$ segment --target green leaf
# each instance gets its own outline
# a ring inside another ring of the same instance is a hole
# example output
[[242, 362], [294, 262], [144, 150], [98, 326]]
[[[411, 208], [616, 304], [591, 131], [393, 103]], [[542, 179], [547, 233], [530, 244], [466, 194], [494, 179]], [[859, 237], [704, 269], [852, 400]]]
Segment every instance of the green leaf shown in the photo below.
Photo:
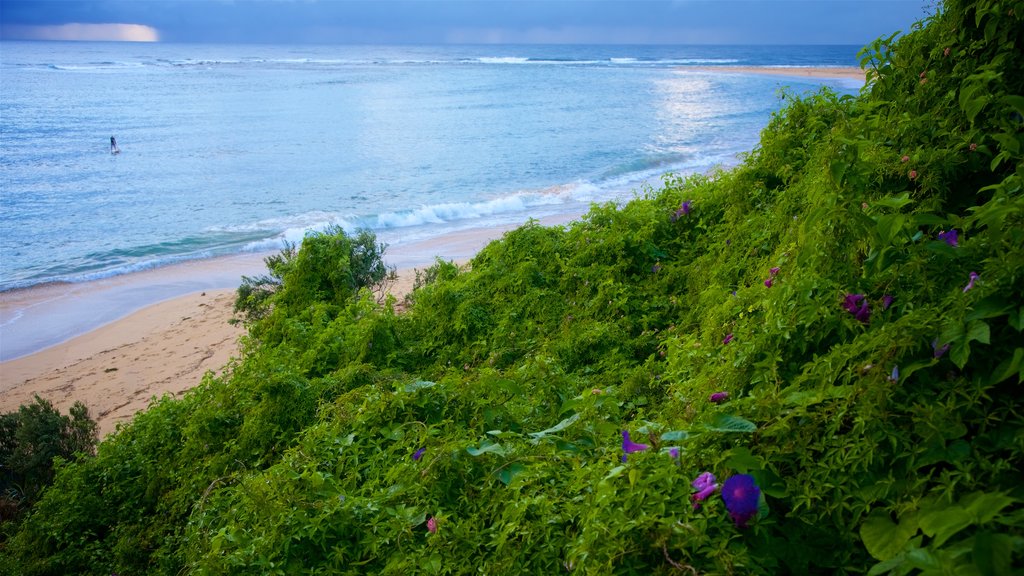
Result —
[[517, 462], [501, 468], [497, 473], [498, 479], [506, 486], [510, 485], [515, 478], [527, 470], [526, 466]]
[[1009, 378], [1015, 374], [1019, 374], [1019, 381], [1024, 381], [1024, 352], [1024, 348], [1016, 348], [1012, 356], [1002, 361], [994, 370], [990, 378], [990, 384], [995, 385]]
[[538, 440], [548, 435], [560, 432], [578, 421], [580, 417], [579, 413], [574, 413], [574, 414], [564, 419], [554, 426], [542, 431], [530, 433], [528, 435], [536, 440]]
[[673, 442], [677, 441], [686, 440], [689, 436], [688, 432], [680, 430], [664, 432], [660, 437], [660, 440], [664, 442]]
[[999, 295], [992, 295], [976, 303], [971, 307], [971, 311], [967, 314], [966, 319], [968, 321], [980, 320], [1005, 315], [1014, 309], [1014, 304], [1009, 302]]
[[967, 330], [967, 341], [978, 341], [985, 344], [990, 344], [990, 329], [987, 323], [977, 320], [969, 323]]
[[830, 166], [830, 173], [834, 182], [837, 184], [841, 184], [843, 182], [843, 178], [850, 164], [837, 158], [831, 161]]
[[974, 518], [974, 522], [978, 524], [984, 524], [990, 522], [1005, 508], [1018, 501], [1014, 498], [1009, 496], [1001, 492], [975, 492], [964, 497], [960, 500], [960, 504]]
[[436, 385], [436, 383], [430, 381], [420, 380], [415, 381], [415, 382], [408, 384], [404, 387], [404, 392], [414, 392], [423, 389], [432, 387]]
[[707, 429], [710, 431], [730, 433], [751, 433], [757, 430], [757, 426], [748, 420], [738, 416], [721, 414], [717, 414], [711, 424], [707, 425]]
[[1018, 154], [1020, 151], [1020, 144], [1015, 135], [1006, 133], [992, 134], [992, 138], [998, 142], [1004, 150], [1008, 151], [1014, 154]]
[[1001, 96], [1000, 101], [1009, 105], [1015, 109], [1018, 114], [1024, 115], [1024, 96], [1014, 95], [1006, 95], [1002, 97]]
[[725, 464], [727, 467], [732, 468], [741, 473], [745, 474], [752, 470], [760, 470], [762, 466], [760, 461], [747, 447], [738, 447], [732, 449], [728, 458], [726, 459]]
[[606, 481], [618, 477], [622, 472], [626, 470], [627, 466], [623, 465], [619, 465], [609, 471], [609, 473], [601, 480]]
[[956, 366], [961, 369], [966, 365], [970, 355], [970, 346], [968, 341], [960, 341], [953, 345], [949, 356]]
[[940, 547], [950, 538], [973, 523], [971, 515], [962, 507], [958, 505], [949, 505], [940, 507], [922, 515], [920, 519], [920, 529], [928, 536], [934, 539], [931, 545], [935, 547]]
[[905, 192], [898, 195], [875, 200], [870, 203], [874, 206], [878, 206], [887, 207], [896, 210], [902, 209], [905, 206], [914, 202], [909, 198], [909, 193]]
[[974, 537], [974, 544], [972, 554], [974, 562], [982, 574], [998, 576], [1009, 576], [1013, 573], [1012, 568], [1013, 541], [1009, 535], [986, 532], [979, 532]]
[[492, 441], [486, 438], [481, 444], [480, 447], [467, 447], [466, 450], [471, 456], [477, 457], [489, 453], [493, 453], [499, 455], [504, 455], [505, 451], [501, 444]]
[[1024, 330], [1024, 305], [1015, 312], [1017, 313], [1011, 312], [1009, 315], [1009, 319], [1008, 321], [1011, 327], [1012, 327], [1018, 331]]
[[912, 521], [913, 515], [909, 516], [898, 524], [892, 521], [887, 513], [880, 511], [874, 511], [860, 527], [860, 535], [866, 549], [875, 559], [883, 561], [892, 559], [902, 550], [918, 530], [918, 524]]

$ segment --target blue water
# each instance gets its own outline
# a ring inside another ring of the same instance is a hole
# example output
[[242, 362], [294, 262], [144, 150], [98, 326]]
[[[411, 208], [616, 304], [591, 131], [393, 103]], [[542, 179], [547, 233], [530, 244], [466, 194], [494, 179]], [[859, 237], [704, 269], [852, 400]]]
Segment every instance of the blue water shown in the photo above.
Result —
[[[856, 93], [860, 83], [693, 71], [695, 66], [855, 66], [857, 46], [746, 47], [536, 46], [320, 47], [103, 43], [3, 43], [0, 49], [0, 291], [55, 282], [82, 282], [190, 260], [244, 252], [269, 252], [329, 224], [373, 229], [391, 248], [458, 230], [582, 212], [593, 202], [629, 200], [646, 183], [657, 186], [665, 172], [684, 174], [735, 163], [737, 155], [754, 147], [760, 131], [781, 103], [776, 90], [783, 84], [800, 93], [828, 83], [839, 92]], [[122, 152], [110, 155], [109, 138], [114, 135]]]

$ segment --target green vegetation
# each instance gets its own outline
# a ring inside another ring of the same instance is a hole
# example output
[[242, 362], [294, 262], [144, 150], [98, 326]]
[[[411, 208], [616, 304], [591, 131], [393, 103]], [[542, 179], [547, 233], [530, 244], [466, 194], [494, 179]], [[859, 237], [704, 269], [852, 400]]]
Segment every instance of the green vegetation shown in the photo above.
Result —
[[49, 401], [36, 396], [33, 403], [21, 406], [17, 412], [0, 414], [0, 523], [15, 519], [39, 497], [41, 491], [53, 482], [55, 457], [65, 462], [81, 456], [94, 455], [97, 439], [97, 425], [89, 416], [87, 407], [78, 401], [72, 406], [67, 416], [61, 415]]
[[[705, 574], [1013, 574], [1024, 568], [1024, 224], [1024, 2], [949, 0], [941, 12], [905, 38], [878, 40], [862, 53], [871, 80], [859, 98], [840, 97], [827, 91], [791, 100], [763, 131], [761, 143], [737, 169], [705, 177], [671, 178], [624, 207], [598, 206], [566, 229], [527, 224], [486, 247], [463, 269], [441, 261], [423, 274], [404, 314], [373, 297], [379, 251], [371, 236], [356, 242], [334, 229], [279, 257], [257, 298], [240, 291], [240, 308], [250, 312], [243, 353], [220, 378], [209, 375], [181, 400], [162, 398], [100, 445], [95, 458], [59, 466], [55, 482], [2, 546], [0, 565], [23, 574]], [[360, 246], [374, 247], [368, 260], [352, 258]]]

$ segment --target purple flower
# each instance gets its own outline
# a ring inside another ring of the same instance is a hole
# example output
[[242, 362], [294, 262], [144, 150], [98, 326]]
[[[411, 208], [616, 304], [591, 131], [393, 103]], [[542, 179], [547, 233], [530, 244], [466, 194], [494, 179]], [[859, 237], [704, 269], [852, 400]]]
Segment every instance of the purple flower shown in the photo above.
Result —
[[892, 304], [894, 300], [893, 296], [888, 294], [884, 294], [882, 298], [882, 307], [883, 311], [888, 309]]
[[679, 448], [677, 447], [673, 447], [669, 448], [669, 453], [671, 457], [678, 460], [680, 455]]
[[645, 444], [637, 443], [631, 441], [628, 431], [624, 430], [622, 433], [623, 438], [622, 447], [624, 453], [622, 457], [623, 462], [627, 462], [627, 455], [631, 453], [647, 450], [649, 446]]
[[657, 263], [652, 266], [652, 273], [656, 273], [660, 271], [662, 269], [661, 268], [660, 264], [657, 264]]
[[679, 209], [675, 211], [671, 219], [673, 222], [677, 220], [683, 216], [688, 216], [691, 211], [691, 201], [687, 200], [682, 203]]
[[931, 342], [933, 349], [933, 354], [936, 359], [940, 358], [948, 351], [950, 347], [949, 343], [939, 346], [937, 338]]
[[734, 337], [733, 333], [730, 333], [724, 337], [723, 340], [723, 344], [728, 344], [732, 341]]
[[435, 517], [432, 517], [427, 520], [426, 526], [429, 533], [434, 534], [437, 532], [437, 521]]
[[719, 404], [723, 402], [728, 399], [730, 393], [723, 391], [719, 392], [713, 393], [709, 396], [709, 401], [716, 404]]
[[888, 378], [890, 382], [896, 383], [899, 379], [899, 370], [898, 365], [894, 366], [890, 375]]
[[421, 458], [425, 451], [425, 448], [420, 448], [413, 453], [412, 458], [414, 461], [418, 461]]
[[722, 497], [729, 513], [737, 527], [743, 528], [757, 514], [760, 495], [760, 490], [752, 476], [745, 474], [738, 474], [727, 479], [722, 489]]
[[969, 283], [964, 287], [963, 291], [964, 293], [973, 288], [975, 282], [979, 277], [978, 273], [971, 271], [969, 277]]
[[690, 484], [698, 491], [690, 496], [695, 510], [700, 508], [700, 503], [707, 498], [717, 490], [719, 486], [715, 481], [714, 475], [709, 472], [703, 472]]
[[938, 239], [946, 242], [949, 246], [956, 247], [958, 246], [958, 231], [955, 229], [951, 229], [948, 231], [943, 231], [938, 234]]
[[856, 313], [860, 301], [864, 299], [864, 295], [860, 294], [847, 293], [844, 299], [843, 306], [846, 310], [852, 314]]
[[769, 278], [765, 280], [764, 283], [765, 286], [770, 288], [773, 284], [773, 279], [771, 278]]
[[770, 276], [772, 277], [776, 276], [779, 272], [780, 271], [780, 267], [774, 267], [770, 269]]
[[847, 294], [844, 299], [843, 307], [849, 312], [854, 315], [857, 320], [863, 323], [868, 323], [870, 319], [870, 311], [867, 299], [863, 294]]

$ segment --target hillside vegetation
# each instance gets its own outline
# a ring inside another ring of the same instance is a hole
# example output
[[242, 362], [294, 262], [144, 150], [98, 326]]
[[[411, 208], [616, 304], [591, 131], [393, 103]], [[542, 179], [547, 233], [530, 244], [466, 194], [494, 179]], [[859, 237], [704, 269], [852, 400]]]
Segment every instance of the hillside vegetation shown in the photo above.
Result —
[[239, 300], [250, 324], [241, 356], [222, 376], [209, 375], [182, 399], [163, 398], [98, 446], [97, 456], [59, 465], [55, 483], [3, 543], [0, 564], [13, 574], [954, 574], [1007, 575], [1024, 571], [1024, 54], [1024, 1], [952, 0], [910, 35], [877, 40], [861, 53], [870, 80], [858, 98], [821, 92], [788, 100], [762, 133], [760, 144], [737, 168], [705, 176], [673, 177], [624, 206], [602, 205], [567, 227], [523, 226], [484, 248], [464, 269], [440, 260], [422, 275], [405, 312], [396, 315], [393, 298], [380, 306], [369, 289], [385, 277], [373, 239], [330, 230], [271, 260], [271, 277], [250, 281]]

